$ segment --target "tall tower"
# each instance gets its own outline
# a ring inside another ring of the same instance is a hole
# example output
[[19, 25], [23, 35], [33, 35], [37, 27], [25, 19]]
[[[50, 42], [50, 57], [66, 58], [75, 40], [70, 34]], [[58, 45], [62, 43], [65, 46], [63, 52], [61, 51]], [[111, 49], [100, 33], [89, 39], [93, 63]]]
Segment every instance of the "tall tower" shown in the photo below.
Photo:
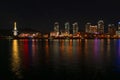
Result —
[[13, 36], [17, 36], [18, 34], [17, 25], [16, 27], [16, 22], [14, 22], [14, 27], [13, 32]]
[[113, 24], [108, 24], [108, 32], [110, 35], [114, 35], [116, 32], [115, 25]]
[[78, 31], [78, 23], [76, 21], [73, 25], [73, 34], [77, 33]]
[[99, 34], [103, 34], [104, 32], [104, 21], [103, 20], [99, 20], [98, 23], [98, 32]]
[[89, 33], [90, 31], [90, 29], [91, 23], [87, 22], [89, 23], [86, 23], [85, 28], [85, 32]]
[[66, 22], [65, 25], [65, 33], [66, 31], [69, 35], [70, 33], [70, 26], [69, 22]]
[[59, 34], [59, 24], [60, 23], [56, 22], [54, 24], [54, 31], [56, 34], [57, 37]]

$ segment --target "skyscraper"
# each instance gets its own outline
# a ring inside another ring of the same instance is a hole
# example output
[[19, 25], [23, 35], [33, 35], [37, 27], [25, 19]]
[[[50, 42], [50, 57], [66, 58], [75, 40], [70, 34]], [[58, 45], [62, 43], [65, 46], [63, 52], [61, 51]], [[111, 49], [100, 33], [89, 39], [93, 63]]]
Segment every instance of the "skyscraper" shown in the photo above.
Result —
[[59, 34], [59, 24], [60, 23], [56, 22], [54, 24], [54, 31], [56, 34], [57, 37]]
[[87, 22], [89, 23], [86, 23], [85, 28], [85, 32], [89, 33], [90, 29], [91, 23]]
[[115, 35], [116, 31], [115, 25], [113, 24], [108, 24], [108, 34], [113, 35]]
[[89, 28], [89, 33], [92, 33], [97, 34], [97, 25], [91, 25]]
[[14, 22], [14, 27], [13, 32], [13, 36], [17, 36], [18, 34], [17, 25], [16, 27], [16, 22]]
[[120, 22], [118, 22], [118, 31], [120, 31]]
[[117, 29], [116, 34], [120, 39], [120, 22], [118, 22], [118, 31]]
[[99, 34], [103, 34], [104, 32], [104, 21], [103, 20], [99, 20], [98, 23], [98, 32]]
[[70, 34], [70, 26], [69, 22], [66, 22], [65, 25], [65, 32], [68, 34]]
[[76, 22], [74, 23], [73, 24], [73, 34], [76, 34], [78, 31], [78, 23]]

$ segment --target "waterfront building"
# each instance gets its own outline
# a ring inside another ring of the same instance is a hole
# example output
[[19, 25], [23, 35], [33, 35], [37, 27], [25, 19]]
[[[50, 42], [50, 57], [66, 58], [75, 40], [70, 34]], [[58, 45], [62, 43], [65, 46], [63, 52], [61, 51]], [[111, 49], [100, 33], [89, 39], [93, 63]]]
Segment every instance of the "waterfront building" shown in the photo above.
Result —
[[55, 36], [59, 36], [59, 23], [57, 22], [54, 23], [54, 28]]
[[69, 22], [66, 22], [65, 25], [65, 33], [69, 35], [70, 33], [70, 26]]
[[90, 29], [91, 23], [87, 22], [89, 23], [86, 23], [85, 28], [85, 32], [88, 33], [89, 33]]
[[73, 24], [73, 35], [77, 33], [79, 28], [78, 27], [78, 23], [76, 22], [74, 23]]
[[85, 27], [85, 31], [86, 33], [90, 33], [97, 34], [97, 27], [98, 29], [97, 25], [91, 25], [91, 23], [87, 22], [89, 23], [86, 23]]
[[115, 35], [116, 33], [116, 29], [114, 24], [108, 24], [108, 34], [111, 35]]
[[53, 31], [54, 32], [50, 32], [50, 37], [55, 37], [56, 35], [57, 34]]
[[21, 38], [42, 38], [42, 34], [38, 32], [23, 32], [19, 34], [18, 37]]
[[60, 36], [64, 37], [66, 35], [65, 30], [60, 30], [60, 34], [61, 32]]
[[120, 22], [118, 22], [118, 30], [116, 32], [117, 37], [118, 36], [119, 39], [120, 37]]
[[120, 22], [118, 22], [118, 31], [120, 31]]
[[97, 34], [97, 25], [90, 25], [89, 29], [89, 33]]
[[104, 34], [104, 21], [103, 20], [99, 20], [98, 23], [98, 33], [100, 34]]

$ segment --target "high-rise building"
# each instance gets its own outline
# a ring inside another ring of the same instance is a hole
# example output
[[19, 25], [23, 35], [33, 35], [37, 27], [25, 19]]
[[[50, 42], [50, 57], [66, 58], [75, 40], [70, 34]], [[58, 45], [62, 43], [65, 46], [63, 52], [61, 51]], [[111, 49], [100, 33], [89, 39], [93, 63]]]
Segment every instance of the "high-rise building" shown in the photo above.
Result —
[[118, 31], [120, 31], [120, 22], [118, 22]]
[[97, 25], [90, 25], [92, 24], [88, 22], [87, 24], [86, 22], [85, 28], [85, 32], [88, 33], [92, 33], [97, 34]]
[[85, 28], [85, 32], [89, 33], [90, 29], [91, 23], [87, 22], [89, 23], [86, 23]]
[[113, 35], [115, 35], [116, 31], [115, 25], [113, 24], [108, 24], [108, 34]]
[[76, 34], [77, 33], [79, 28], [78, 27], [78, 23], [76, 22], [74, 23], [73, 24], [73, 34]]
[[16, 22], [14, 22], [14, 27], [13, 32], [13, 36], [17, 36], [18, 34], [17, 25], [16, 27]]
[[98, 23], [98, 32], [99, 34], [103, 34], [104, 32], [104, 21], [103, 20], [99, 20]]
[[59, 34], [59, 24], [60, 23], [56, 22], [54, 24], [54, 31], [56, 34], [57, 37]]
[[89, 33], [97, 34], [97, 25], [91, 25], [89, 28]]
[[70, 26], [69, 22], [66, 22], [65, 25], [65, 32], [68, 34], [70, 34]]
[[120, 39], [120, 22], [118, 22], [118, 31], [117, 29], [116, 34]]

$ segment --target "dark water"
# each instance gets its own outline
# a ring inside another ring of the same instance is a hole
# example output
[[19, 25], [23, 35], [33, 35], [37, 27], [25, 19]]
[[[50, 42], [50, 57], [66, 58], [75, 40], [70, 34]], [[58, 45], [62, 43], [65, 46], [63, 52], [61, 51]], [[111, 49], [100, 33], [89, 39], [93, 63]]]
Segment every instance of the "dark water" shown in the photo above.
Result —
[[82, 39], [74, 40], [55, 40], [51, 41], [47, 40], [41, 40], [33, 39], [29, 40], [27, 39], [23, 39], [21, 40], [0, 40], [0, 80], [17, 80], [21, 79], [28, 80], [74, 80], [120, 80], [120, 39], [96, 39], [92, 39], [80, 40]]

